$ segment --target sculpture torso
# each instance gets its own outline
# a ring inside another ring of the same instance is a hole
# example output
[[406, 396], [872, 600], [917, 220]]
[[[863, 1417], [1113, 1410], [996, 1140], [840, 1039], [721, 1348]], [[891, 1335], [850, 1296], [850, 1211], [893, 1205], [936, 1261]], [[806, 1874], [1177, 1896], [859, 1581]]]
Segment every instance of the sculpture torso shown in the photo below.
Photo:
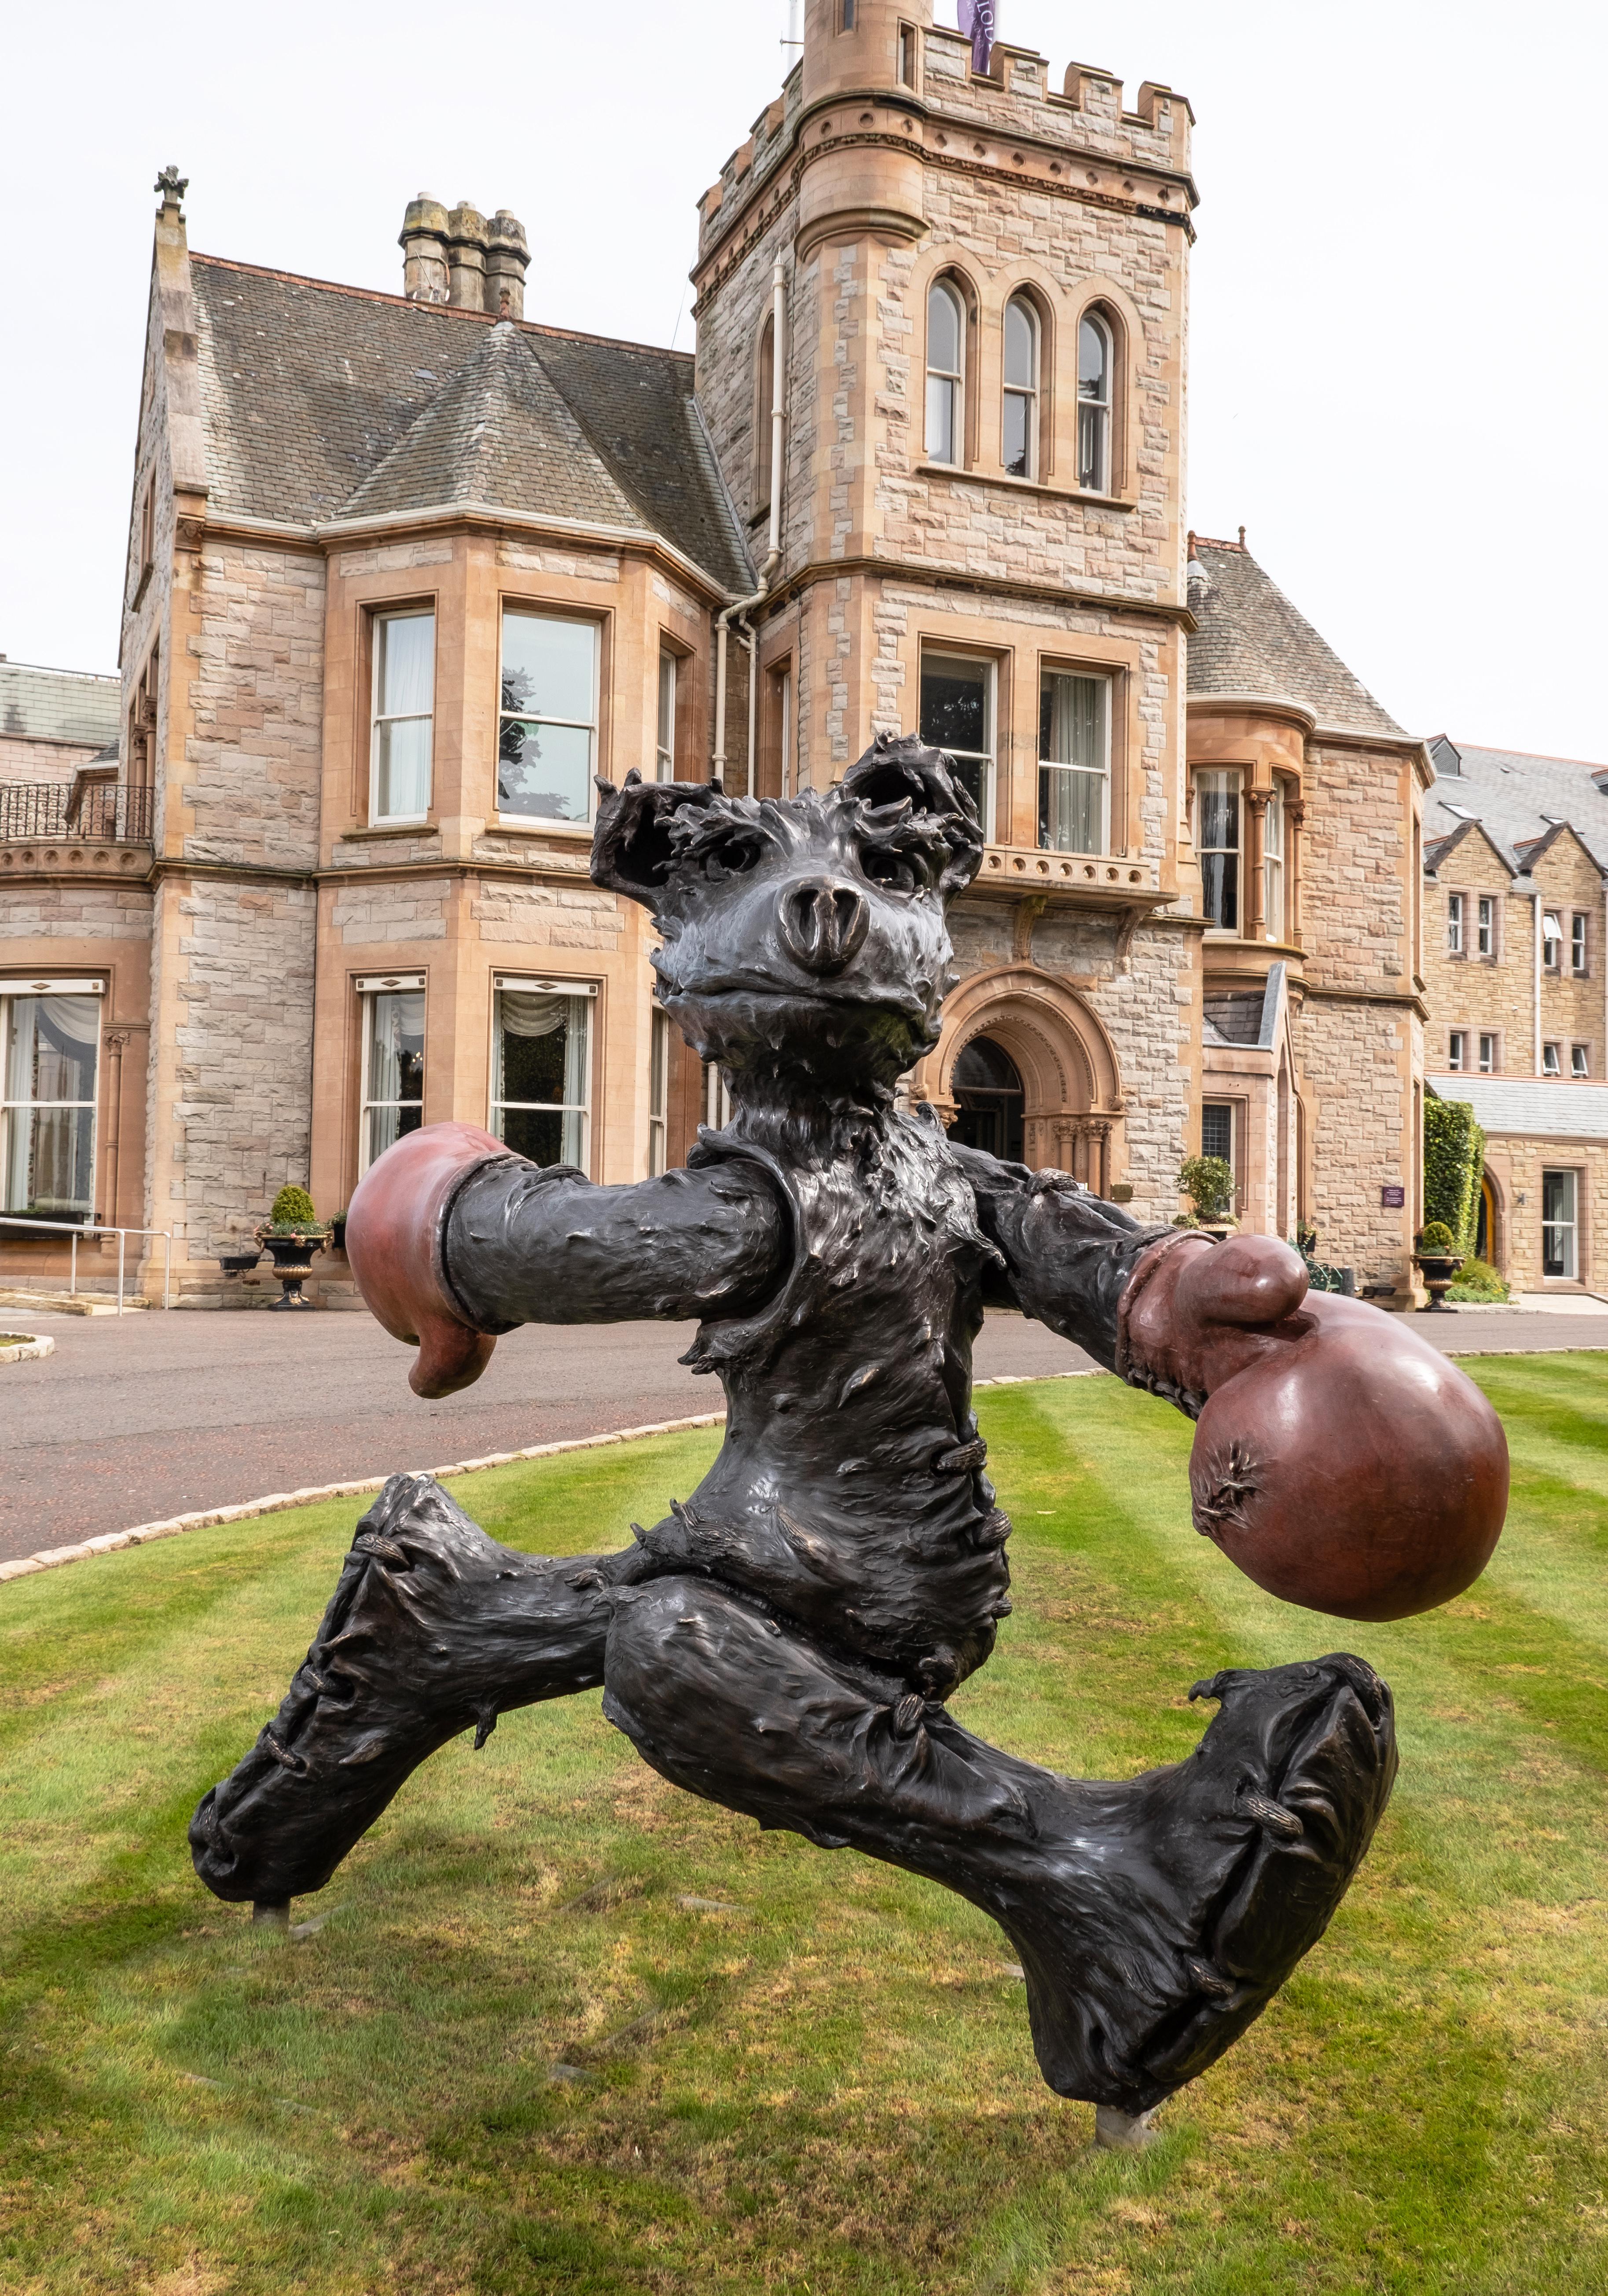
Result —
[[937, 1124], [890, 1109], [824, 1120], [812, 1130], [771, 1126], [741, 1111], [727, 1132], [703, 1135], [694, 1165], [745, 1160], [762, 1168], [790, 1210], [790, 1257], [781, 1282], [758, 1313], [705, 1322], [687, 1361], [719, 1374], [728, 1399], [727, 1435], [718, 1460], [688, 1504], [643, 1538], [657, 1562], [706, 1570], [831, 1639], [941, 1693], [988, 1656], [1008, 1578], [1002, 1547], [1009, 1525], [995, 1508], [971, 1404], [971, 1349], [981, 1320], [981, 1277], [993, 1250], [978, 1230], [973, 1193]]

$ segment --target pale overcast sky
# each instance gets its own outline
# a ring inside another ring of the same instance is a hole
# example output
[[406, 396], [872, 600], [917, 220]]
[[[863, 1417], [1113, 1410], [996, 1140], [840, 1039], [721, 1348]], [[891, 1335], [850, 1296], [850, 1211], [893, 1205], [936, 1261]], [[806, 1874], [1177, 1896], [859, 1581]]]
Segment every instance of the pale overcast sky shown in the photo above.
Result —
[[[1201, 208], [1193, 277], [1189, 521], [1204, 534], [1248, 529], [1249, 546], [1386, 706], [1415, 732], [1608, 759], [1599, 575], [1608, 527], [1599, 106], [1607, 41], [1602, 7], [1546, 0], [1519, 12], [1489, 0], [1357, 0], [1337, 8], [1302, 0], [999, 1], [1001, 36], [1069, 60], [1171, 84], [1194, 102]], [[173, 4], [156, 12], [93, 0], [72, 8], [14, 10], [5, 39], [9, 111], [0, 161], [13, 269], [0, 361], [0, 649], [13, 660], [113, 668], [157, 168], [173, 160], [192, 180], [186, 207], [193, 248], [340, 281], [399, 291], [401, 211], [417, 190], [519, 214], [533, 243], [528, 316], [649, 342], [693, 341], [684, 302], [697, 197], [782, 79], [786, 0], [525, 0], [525, 5], [283, 0], [270, 11]]]

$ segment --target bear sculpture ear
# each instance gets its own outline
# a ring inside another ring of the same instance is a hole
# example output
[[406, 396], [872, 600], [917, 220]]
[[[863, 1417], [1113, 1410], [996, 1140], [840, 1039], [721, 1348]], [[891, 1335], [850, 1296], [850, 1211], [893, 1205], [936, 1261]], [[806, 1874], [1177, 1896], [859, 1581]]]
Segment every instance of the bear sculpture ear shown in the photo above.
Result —
[[598, 776], [599, 800], [589, 871], [594, 883], [625, 895], [656, 913], [661, 901], [675, 850], [670, 824], [685, 807], [702, 808], [726, 801], [721, 783], [645, 783], [633, 767], [621, 789]]
[[907, 824], [895, 841], [916, 840], [927, 847], [939, 865], [939, 888], [948, 897], [972, 882], [983, 858], [984, 835], [973, 800], [946, 755], [913, 735], [880, 735], [844, 776], [839, 797], [882, 824], [897, 808]]

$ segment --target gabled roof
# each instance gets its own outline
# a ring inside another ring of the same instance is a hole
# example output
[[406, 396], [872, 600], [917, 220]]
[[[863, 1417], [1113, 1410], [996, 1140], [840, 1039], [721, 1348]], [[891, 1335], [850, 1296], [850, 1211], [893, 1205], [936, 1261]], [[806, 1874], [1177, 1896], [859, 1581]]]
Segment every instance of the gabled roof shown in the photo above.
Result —
[[648, 522], [614, 481], [545, 371], [531, 344], [512, 323], [501, 323], [477, 335], [464, 363], [444, 381], [399, 439], [342, 505], [342, 518], [413, 511], [460, 503], [587, 519], [595, 523], [649, 531]]
[[1438, 735], [1428, 745], [1437, 776], [1423, 801], [1426, 833], [1449, 830], [1452, 824], [1478, 820], [1494, 844], [1511, 855], [1514, 867], [1529, 867], [1546, 854], [1565, 824], [1571, 827], [1596, 867], [1608, 872], [1608, 770], [1586, 761], [1477, 747]]
[[1188, 641], [1188, 690], [1191, 697], [1213, 695], [1292, 702], [1313, 717], [1320, 728], [1407, 740], [1405, 734], [1241, 544], [1195, 537], [1187, 601], [1199, 626]]
[[[618, 343], [228, 262], [191, 257], [210, 505], [213, 511], [300, 525], [489, 498], [493, 505], [656, 533], [729, 592], [753, 587], [745, 544], [695, 411], [692, 358], [657, 348]], [[483, 483], [501, 491], [472, 497], [460, 488]]]
[[1435, 873], [1470, 833], [1477, 833], [1489, 848], [1503, 868], [1514, 877], [1523, 873], [1528, 865], [1516, 853], [1496, 838], [1483, 823], [1473, 818], [1461, 819], [1448, 833], [1427, 840], [1423, 849], [1423, 866], [1427, 873]]

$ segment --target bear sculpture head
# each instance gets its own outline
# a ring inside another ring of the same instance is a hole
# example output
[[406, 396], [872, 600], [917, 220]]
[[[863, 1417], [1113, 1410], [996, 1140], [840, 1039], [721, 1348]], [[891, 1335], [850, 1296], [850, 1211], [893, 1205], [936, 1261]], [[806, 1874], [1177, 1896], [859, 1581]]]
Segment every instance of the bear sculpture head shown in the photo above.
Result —
[[945, 756], [912, 737], [881, 737], [833, 788], [782, 801], [732, 797], [718, 783], [645, 783], [634, 771], [620, 790], [603, 781], [590, 868], [594, 881], [651, 909], [663, 940], [653, 957], [661, 1003], [703, 1060], [720, 1063], [739, 1085], [856, 1094], [884, 1092], [936, 1042], [951, 955], [946, 914], [948, 899], [972, 882], [982, 857], [983, 838], [974, 805]]

